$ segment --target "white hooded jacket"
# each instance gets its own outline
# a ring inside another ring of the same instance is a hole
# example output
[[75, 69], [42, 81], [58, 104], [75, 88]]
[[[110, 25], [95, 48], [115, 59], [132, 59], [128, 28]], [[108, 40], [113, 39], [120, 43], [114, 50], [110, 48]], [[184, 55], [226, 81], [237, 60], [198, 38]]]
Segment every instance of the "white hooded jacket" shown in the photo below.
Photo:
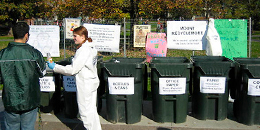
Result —
[[88, 82], [97, 83], [99, 83], [99, 80], [97, 70], [97, 51], [89, 42], [85, 42], [76, 52], [74, 58], [72, 59], [72, 63], [73, 64], [64, 66], [56, 64], [53, 70], [55, 71], [53, 72], [61, 73], [61, 74], [70, 76], [74, 75], [76, 79], [77, 89], [79, 88], [77, 87], [84, 86], [90, 87], [92, 88], [88, 88], [92, 91], [97, 90], [97, 87], [99, 86], [89, 86]]

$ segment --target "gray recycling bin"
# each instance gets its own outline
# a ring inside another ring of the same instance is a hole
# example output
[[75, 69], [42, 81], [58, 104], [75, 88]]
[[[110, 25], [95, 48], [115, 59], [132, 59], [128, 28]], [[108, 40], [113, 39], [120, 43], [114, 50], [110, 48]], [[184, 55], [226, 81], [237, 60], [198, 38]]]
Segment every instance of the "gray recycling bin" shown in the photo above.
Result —
[[188, 108], [189, 88], [191, 87], [191, 76], [192, 64], [188, 58], [184, 57], [157, 57], [152, 59], [150, 63], [151, 73], [151, 81], [152, 99], [153, 113], [154, 121], [163, 123], [164, 122], [184, 123], [186, 120]]
[[110, 60], [102, 62], [103, 80], [105, 82], [106, 92], [106, 109], [107, 111], [106, 116], [108, 121], [113, 123], [122, 122], [129, 124], [133, 124], [139, 122], [140, 122], [142, 113], [142, 107], [143, 95], [144, 87], [144, 83], [147, 79], [147, 77], [144, 77], [146, 71], [146, 67], [144, 61], [146, 60], [143, 58], [127, 58], [115, 57]]
[[215, 120], [222, 120], [226, 119], [227, 115], [228, 98], [229, 92], [228, 86], [232, 81], [233, 74], [231, 70], [235, 67], [233, 63], [234, 62], [223, 56], [192, 56], [191, 58], [194, 67], [193, 71], [193, 81], [192, 104], [192, 115], [196, 118], [202, 120], [210, 119]]
[[260, 58], [234, 58], [234, 60], [237, 65], [237, 70], [236, 68], [237, 73], [236, 96], [233, 106], [233, 108], [234, 114], [238, 121], [239, 122], [247, 125], [251, 125], [260, 124], [260, 72]]

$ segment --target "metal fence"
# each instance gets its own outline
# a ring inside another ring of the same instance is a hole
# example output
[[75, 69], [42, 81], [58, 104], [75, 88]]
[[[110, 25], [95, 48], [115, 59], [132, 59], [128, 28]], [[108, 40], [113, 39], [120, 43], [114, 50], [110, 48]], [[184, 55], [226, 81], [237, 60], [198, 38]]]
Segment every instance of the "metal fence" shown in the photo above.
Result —
[[[139, 25], [144, 24], [151, 25], [151, 31], [154, 32], [166, 32], [166, 29], [158, 29], [157, 26], [157, 19], [134, 19], [136, 20], [130, 19], [115, 20], [113, 19], [107, 20], [101, 19], [98, 19], [94, 20], [87, 20], [83, 21], [82, 19], [81, 23], [83, 26], [83, 23], [101, 24], [106, 25], [119, 25], [121, 26], [120, 33], [120, 46], [119, 44], [120, 49], [120, 53], [124, 53], [125, 57], [126, 56], [125, 51], [128, 49], [132, 49], [133, 47], [133, 37], [131, 34], [131, 24], [134, 25]], [[74, 45], [74, 41], [71, 39], [64, 39], [64, 21], [62, 20], [55, 21], [51, 20], [45, 20], [39, 19], [41, 20], [35, 20], [31, 21], [31, 20], [24, 21], [31, 25], [58, 25], [60, 28], [60, 46], [59, 44], [61, 56], [68, 57], [73, 56], [76, 49], [76, 46]], [[165, 23], [166, 25], [166, 20], [160, 20], [162, 24]], [[101, 54], [110, 55], [112, 55], [112, 53], [102, 53], [101, 51]], [[64, 47], [64, 43], [65, 43], [65, 47]], [[64, 51], [64, 49], [65, 48], [66, 51]]]
[[[126, 56], [126, 51], [130, 49], [133, 49], [133, 35], [131, 35], [131, 30], [130, 25], [137, 25], [146, 24], [151, 25], [151, 31], [154, 32], [165, 32], [166, 34], [166, 26], [162, 29], [158, 29], [157, 23], [159, 19], [128, 19], [116, 20], [112, 19], [108, 20], [100, 19], [97, 19], [93, 20], [82, 20], [81, 23], [83, 26], [83, 23], [101, 24], [106, 25], [119, 25], [121, 26], [120, 39], [120, 53], [124, 53], [124, 56]], [[68, 57], [73, 56], [77, 47], [74, 45], [74, 41], [70, 39], [65, 39], [65, 42], [64, 41], [64, 24], [63, 20], [56, 21], [46, 20], [34, 20], [33, 22], [31, 21], [27, 24], [36, 25], [58, 25], [60, 28], [60, 50], [61, 56]], [[251, 57], [251, 19], [252, 18], [248, 19], [248, 46], [248, 57]], [[160, 19], [161, 23], [165, 23], [165, 26], [167, 21], [173, 21], [175, 20], [167, 19], [168, 20]], [[107, 55], [111, 55], [114, 53], [102, 53], [101, 51], [101, 54]], [[186, 21], [190, 21], [193, 19], [188, 19], [190, 20], [184, 20]], [[184, 21], [183, 19], [179, 19], [179, 20]], [[204, 19], [198, 19], [201, 20], [206, 20]], [[65, 49], [65, 51], [64, 52], [64, 47]], [[64, 42], [65, 44], [65, 46], [64, 46]]]

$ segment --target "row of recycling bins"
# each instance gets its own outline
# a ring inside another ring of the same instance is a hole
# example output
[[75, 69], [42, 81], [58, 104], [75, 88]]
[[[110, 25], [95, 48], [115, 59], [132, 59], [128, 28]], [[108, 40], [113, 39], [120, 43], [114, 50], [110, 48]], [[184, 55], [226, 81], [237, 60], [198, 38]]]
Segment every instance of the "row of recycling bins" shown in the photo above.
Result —
[[[238, 122], [248, 125], [260, 124], [260, 59], [256, 58], [234, 58], [233, 61], [223, 56], [193, 56], [189, 59], [185, 57], [161, 57], [153, 58], [150, 63], [146, 63], [144, 58], [127, 58], [115, 57], [107, 61], [103, 61], [99, 56], [98, 65], [98, 70], [100, 81], [100, 85], [98, 90], [97, 107], [100, 112], [102, 105], [102, 97], [106, 98], [106, 112], [107, 120], [112, 123], [123, 122], [130, 124], [140, 122], [143, 108], [142, 102], [147, 96], [148, 76], [150, 79], [152, 100], [153, 120], [156, 122], [167, 122], [182, 123], [186, 121], [188, 109], [188, 103], [191, 98], [192, 105], [192, 116], [200, 120], [223, 120], [227, 118], [228, 100], [230, 95], [234, 100], [233, 107], [233, 112]], [[66, 117], [75, 118], [78, 114], [76, 98], [76, 94], [71, 92], [62, 92], [60, 88], [62, 85], [62, 75], [53, 73], [52, 75], [55, 76], [55, 83], [57, 87], [55, 93], [46, 93], [42, 92], [41, 110], [47, 112], [56, 108], [58, 112], [62, 105]], [[57, 63], [65, 65], [70, 64], [71, 60], [64, 60]], [[62, 98], [64, 100], [64, 104], [59, 103]], [[53, 107], [50, 103], [59, 107]], [[59, 97], [63, 94], [63, 98]]]

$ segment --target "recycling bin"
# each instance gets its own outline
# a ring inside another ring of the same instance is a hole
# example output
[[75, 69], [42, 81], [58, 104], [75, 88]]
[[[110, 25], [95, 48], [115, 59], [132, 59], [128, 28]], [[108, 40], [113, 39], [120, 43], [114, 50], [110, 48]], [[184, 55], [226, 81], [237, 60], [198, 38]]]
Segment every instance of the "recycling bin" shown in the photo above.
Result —
[[192, 64], [188, 58], [184, 57], [157, 57], [152, 59], [150, 63], [151, 73], [151, 81], [152, 99], [153, 117], [154, 121], [162, 123], [167, 122], [182, 123], [186, 121], [187, 114], [188, 110], [189, 88], [191, 87], [191, 76]]
[[[77, 118], [78, 112], [78, 107], [76, 94], [76, 90], [72, 91], [74, 90], [66, 91], [64, 88], [63, 92], [64, 102], [64, 113], [65, 117], [70, 118]], [[104, 95], [105, 89], [103, 84], [104, 84], [100, 77], [101, 77], [102, 74], [100, 64], [102, 62], [103, 58], [102, 56], [98, 56], [97, 59], [97, 65], [98, 75], [100, 80], [100, 84], [97, 91], [97, 111], [100, 112], [102, 108], [102, 95]], [[69, 57], [71, 58], [67, 58], [58, 62], [57, 63], [61, 65], [68, 65], [72, 63], [72, 58], [74, 57]], [[63, 82], [63, 88], [65, 87], [64, 84], [67, 81], [65, 80], [69, 80], [75, 83], [75, 79], [72, 77], [67, 77], [60, 74], [58, 75], [60, 75]]]
[[145, 58], [127, 58], [115, 57], [107, 61], [101, 63], [103, 74], [103, 81], [105, 82], [106, 92], [106, 109], [107, 111], [106, 116], [108, 121], [112, 123], [123, 122], [127, 124], [133, 124], [141, 121], [142, 110], [143, 94], [145, 81], [147, 77], [143, 76], [146, 71], [145, 64]]
[[237, 119], [238, 122], [248, 125], [255, 125], [260, 124], [260, 111], [259, 113], [260, 105], [260, 59], [258, 58], [234, 58], [235, 63], [238, 64], [237, 75], [237, 83], [238, 83], [236, 87], [237, 93], [237, 95], [234, 102], [233, 107], [234, 114]]
[[208, 119], [215, 120], [223, 120], [227, 118], [228, 94], [229, 96], [229, 84], [232, 84], [233, 80], [233, 74], [234, 65], [233, 61], [223, 56], [191, 56], [191, 60], [193, 64], [193, 81], [192, 104], [192, 115], [196, 118], [200, 120], [204, 120]]
[[[46, 71], [46, 75], [42, 78], [40, 79], [41, 89], [41, 96], [40, 107], [40, 111], [44, 113], [50, 113], [54, 112], [55, 114], [59, 112], [60, 112], [61, 108], [61, 102], [60, 98], [61, 94], [61, 83], [59, 81], [59, 75], [55, 74], [52, 70], [47, 67]], [[44, 89], [44, 87], [50, 87], [51, 82], [54, 82], [55, 88], [55, 90], [51, 90], [51, 91]]]

